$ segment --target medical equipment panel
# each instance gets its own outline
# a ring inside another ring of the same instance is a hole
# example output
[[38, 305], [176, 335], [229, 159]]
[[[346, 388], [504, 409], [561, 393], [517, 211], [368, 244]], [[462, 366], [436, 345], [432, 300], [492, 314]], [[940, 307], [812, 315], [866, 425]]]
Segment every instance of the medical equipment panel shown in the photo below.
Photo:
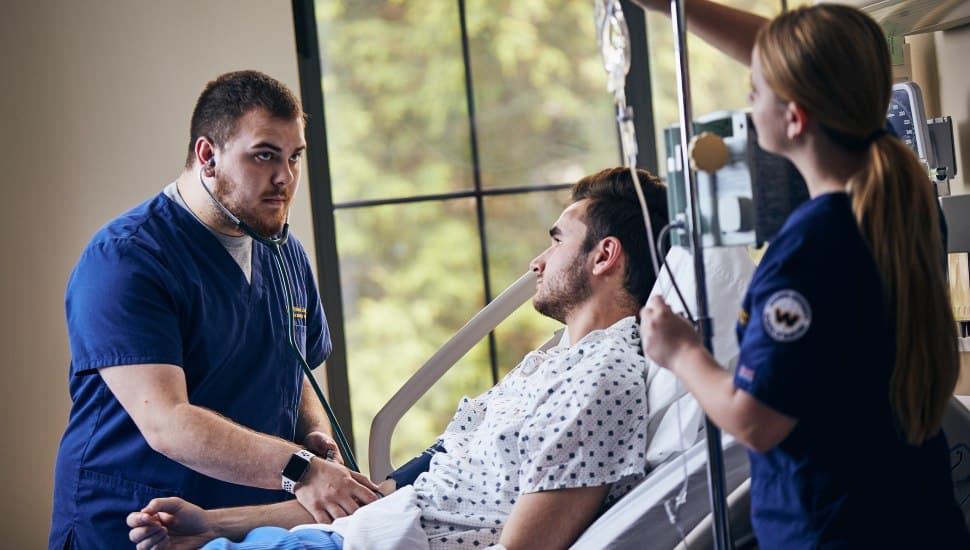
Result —
[[[807, 187], [794, 165], [782, 157], [766, 152], [757, 145], [757, 135], [747, 110], [718, 111], [699, 118], [693, 125], [695, 134], [711, 133], [721, 137], [730, 154], [724, 167], [711, 174], [699, 170], [696, 175], [699, 192], [699, 204], [703, 247], [717, 246], [760, 245], [771, 239], [781, 228], [789, 213], [808, 197]], [[686, 195], [681, 158], [679, 126], [670, 126], [664, 132], [666, 151], [668, 192], [668, 206], [672, 219], [686, 211]], [[674, 230], [671, 237], [673, 244], [687, 245], [687, 235], [681, 230]]]

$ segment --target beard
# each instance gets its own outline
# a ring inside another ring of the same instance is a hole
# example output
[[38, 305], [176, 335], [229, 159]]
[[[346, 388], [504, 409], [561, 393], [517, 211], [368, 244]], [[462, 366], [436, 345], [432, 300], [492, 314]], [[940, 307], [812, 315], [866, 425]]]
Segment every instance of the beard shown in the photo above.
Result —
[[[215, 183], [213, 193], [220, 202], [234, 215], [258, 234], [267, 238], [273, 238], [280, 234], [287, 220], [289, 205], [288, 198], [285, 207], [276, 212], [268, 213], [259, 213], [249, 205], [237, 200], [233, 191], [240, 185], [218, 178]], [[225, 213], [218, 209], [219, 214], [230, 225], [236, 225]]]
[[564, 269], [557, 278], [545, 280], [533, 301], [534, 308], [541, 314], [556, 320], [565, 324], [568, 314], [592, 295], [592, 289], [589, 278], [589, 274], [586, 270], [586, 254], [578, 254], [569, 266]]

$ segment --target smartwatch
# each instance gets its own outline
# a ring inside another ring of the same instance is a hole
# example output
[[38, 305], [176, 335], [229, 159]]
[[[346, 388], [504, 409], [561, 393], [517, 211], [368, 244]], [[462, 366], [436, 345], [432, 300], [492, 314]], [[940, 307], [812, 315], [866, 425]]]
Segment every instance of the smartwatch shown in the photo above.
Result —
[[309, 451], [304, 449], [293, 454], [281, 472], [282, 489], [292, 494], [295, 494], [295, 485], [300, 482], [305, 475], [309, 468], [311, 460], [315, 455]]

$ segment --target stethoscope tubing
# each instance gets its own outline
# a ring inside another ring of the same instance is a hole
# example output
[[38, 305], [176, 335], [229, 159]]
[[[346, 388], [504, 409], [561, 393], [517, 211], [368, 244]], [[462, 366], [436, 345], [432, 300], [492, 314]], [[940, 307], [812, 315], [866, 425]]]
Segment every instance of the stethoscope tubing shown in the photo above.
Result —
[[285, 262], [281, 250], [281, 245], [276, 243], [270, 244], [260, 241], [270, 247], [274, 253], [275, 265], [285, 288], [284, 297], [286, 304], [288, 327], [288, 337], [290, 347], [297, 357], [304, 373], [321, 403], [331, 425], [334, 437], [346, 466], [356, 472], [360, 471], [351, 449], [341, 429], [334, 413], [323, 393], [302, 353], [297, 346], [295, 336], [295, 328], [293, 320], [292, 291], [291, 282], [285, 268]]
[[295, 330], [293, 319], [293, 303], [292, 284], [287, 271], [281, 248], [287, 243], [289, 235], [289, 222], [284, 223], [282, 230], [276, 237], [265, 237], [255, 231], [226, 208], [216, 197], [205, 182], [203, 176], [203, 169], [199, 168], [199, 179], [202, 186], [215, 204], [238, 228], [257, 242], [269, 248], [273, 253], [275, 264], [283, 286], [283, 292], [285, 304], [288, 329], [288, 341], [290, 349], [294, 352], [299, 361], [300, 366], [322, 405], [330, 423], [334, 437], [346, 466], [356, 472], [360, 471], [349, 444], [329, 403], [318, 384], [303, 354], [296, 345]]

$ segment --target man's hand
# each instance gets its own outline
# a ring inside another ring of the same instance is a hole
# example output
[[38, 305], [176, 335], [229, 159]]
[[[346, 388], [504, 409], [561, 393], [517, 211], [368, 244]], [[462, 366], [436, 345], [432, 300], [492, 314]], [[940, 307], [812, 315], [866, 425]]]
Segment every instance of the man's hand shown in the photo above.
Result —
[[641, 342], [644, 354], [661, 366], [667, 368], [672, 368], [675, 357], [687, 350], [700, 345], [698, 336], [691, 324], [673, 312], [660, 296], [653, 296], [641, 310], [640, 315]]
[[295, 493], [298, 501], [314, 518], [317, 522], [330, 524], [335, 519], [349, 515], [361, 506], [376, 501], [377, 495], [373, 492], [378, 488], [367, 477], [330, 461], [314, 458], [304, 478], [296, 487]]
[[326, 458], [328, 451], [333, 451], [333, 460], [340, 464], [345, 464], [337, 443], [330, 436], [323, 432], [319, 431], [314, 431], [307, 434], [303, 444], [307, 449], [322, 458]]
[[136, 546], [137, 550], [173, 550], [197, 548], [218, 536], [208, 521], [206, 511], [180, 498], [171, 497], [154, 499], [140, 511], [131, 513], [127, 517], [127, 523], [130, 528], [129, 538]]

